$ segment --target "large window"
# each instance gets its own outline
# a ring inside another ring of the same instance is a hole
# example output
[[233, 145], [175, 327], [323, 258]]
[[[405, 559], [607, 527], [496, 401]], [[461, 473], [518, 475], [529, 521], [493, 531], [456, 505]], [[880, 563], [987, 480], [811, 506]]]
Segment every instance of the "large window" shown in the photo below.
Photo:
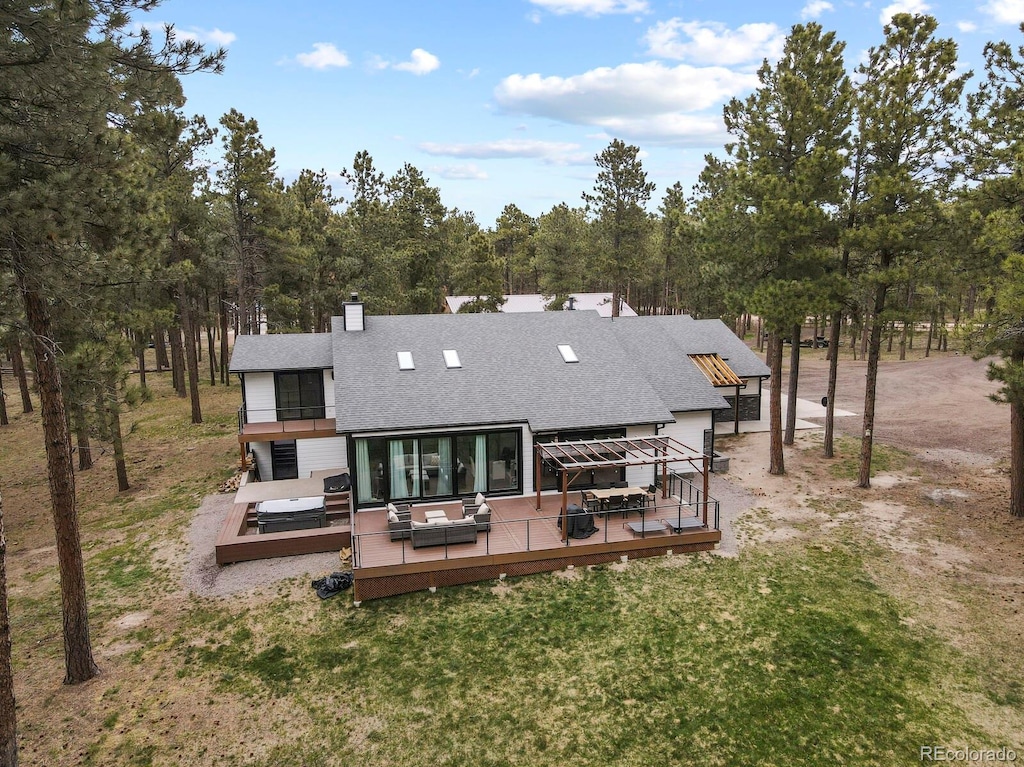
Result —
[[357, 503], [363, 506], [379, 504], [393, 500], [411, 502], [473, 495], [479, 491], [485, 494], [515, 492], [520, 490], [521, 432], [516, 430], [490, 432], [411, 436], [397, 438], [357, 438], [353, 440]]
[[279, 372], [275, 374], [275, 382], [277, 417], [278, 421], [321, 418], [325, 418], [323, 372], [319, 370]]
[[[573, 481], [572, 488], [577, 489], [592, 487], [608, 487], [611, 483], [625, 481], [625, 469], [621, 467], [599, 467], [587, 471]], [[620, 439], [627, 435], [624, 429], [563, 432], [555, 434], [538, 434], [534, 440], [539, 443], [560, 442], [582, 440]], [[541, 488], [545, 490], [560, 489], [557, 472], [554, 467], [545, 463], [542, 469]]]

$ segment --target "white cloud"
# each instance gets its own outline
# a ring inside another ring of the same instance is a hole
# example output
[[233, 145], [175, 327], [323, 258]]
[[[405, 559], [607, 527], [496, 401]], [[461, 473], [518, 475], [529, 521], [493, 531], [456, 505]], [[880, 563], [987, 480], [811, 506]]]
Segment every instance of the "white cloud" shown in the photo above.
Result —
[[646, 13], [650, 9], [647, 0], [529, 0], [532, 4], [557, 15], [580, 14], [591, 16], [598, 16], [608, 14]]
[[959, 31], [963, 33], [971, 33], [977, 31], [978, 27], [976, 23], [969, 21], [959, 21], [956, 25]]
[[331, 43], [318, 42], [313, 44], [312, 52], [301, 53], [296, 56], [296, 62], [305, 67], [321, 70], [332, 68], [349, 66], [350, 62], [347, 56], [344, 52], [337, 49], [335, 45]]
[[472, 164], [448, 166], [432, 166], [429, 170], [442, 178], [452, 180], [488, 180], [488, 174], [480, 169], [474, 164]]
[[522, 139], [506, 139], [487, 142], [467, 143], [445, 143], [425, 142], [418, 145], [419, 149], [430, 155], [472, 159], [539, 159], [547, 164], [560, 165], [587, 163], [592, 161], [591, 154], [581, 151], [580, 145], [575, 143]]
[[668, 67], [658, 62], [624, 64], [614, 68], [600, 68], [567, 78], [517, 74], [505, 78], [495, 90], [495, 100], [505, 112], [533, 115], [572, 124], [598, 127], [619, 137], [664, 143], [708, 146], [712, 138], [725, 136], [720, 116], [721, 105], [731, 97], [747, 92], [758, 86], [756, 74], [736, 72], [722, 67], [699, 68], [686, 65]]
[[532, 114], [579, 124], [595, 124], [596, 119], [618, 115], [645, 116], [683, 111], [698, 111], [718, 106], [727, 98], [757, 86], [756, 74], [735, 72], [721, 67], [698, 68], [683, 64], [670, 68], [658, 62], [624, 64], [614, 68], [600, 68], [569, 77], [514, 74], [506, 78], [496, 87], [495, 96], [498, 104], [508, 112]]
[[773, 23], [757, 23], [745, 24], [733, 30], [718, 22], [686, 22], [679, 18], [675, 18], [658, 23], [647, 31], [645, 38], [650, 54], [660, 57], [726, 66], [777, 58], [782, 54], [786, 33]]
[[393, 64], [391, 67], [397, 70], [409, 72], [415, 75], [425, 75], [439, 68], [440, 66], [440, 60], [434, 55], [421, 48], [416, 48], [411, 53], [410, 61], [402, 62]]
[[810, 0], [801, 11], [801, 17], [805, 19], [815, 19], [819, 17], [825, 12], [834, 10], [834, 6], [827, 0]]
[[917, 14], [925, 14], [932, 8], [923, 0], [897, 0], [897, 1], [883, 8], [879, 17], [880, 23], [884, 25], [889, 24], [893, 16], [900, 13]]
[[989, 0], [989, 2], [982, 6], [980, 10], [991, 17], [998, 23], [1015, 24], [1024, 22], [1024, 0]]
[[[173, 30], [176, 38], [183, 41], [192, 41], [222, 47], [226, 47], [236, 40], [237, 36], [231, 32], [226, 32], [217, 28], [207, 30], [196, 27], [182, 28], [175, 26]], [[135, 29], [145, 29], [156, 35], [163, 35], [169, 24], [162, 22], [147, 22], [137, 25]]]

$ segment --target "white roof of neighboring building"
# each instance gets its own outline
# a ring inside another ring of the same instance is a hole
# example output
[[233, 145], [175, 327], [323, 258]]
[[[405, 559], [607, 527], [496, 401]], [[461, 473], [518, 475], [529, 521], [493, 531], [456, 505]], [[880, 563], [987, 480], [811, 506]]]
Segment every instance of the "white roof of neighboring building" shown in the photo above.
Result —
[[[499, 309], [503, 313], [539, 312], [545, 311], [550, 299], [541, 294], [515, 294], [504, 296], [505, 302]], [[574, 309], [581, 310], [596, 310], [601, 317], [612, 317], [611, 293], [573, 293]], [[447, 296], [445, 300], [450, 313], [457, 313], [462, 305], [474, 299], [474, 296]], [[623, 300], [620, 307], [620, 316], [637, 316], [637, 313]]]

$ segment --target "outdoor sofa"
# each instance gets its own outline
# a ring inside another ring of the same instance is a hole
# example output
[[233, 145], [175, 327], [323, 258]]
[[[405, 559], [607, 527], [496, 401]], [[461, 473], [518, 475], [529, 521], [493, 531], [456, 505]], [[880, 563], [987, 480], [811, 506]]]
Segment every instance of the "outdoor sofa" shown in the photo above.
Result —
[[470, 542], [477, 542], [477, 525], [475, 519], [466, 517], [461, 519], [440, 521], [420, 522], [415, 521], [411, 522], [411, 537], [413, 548]]

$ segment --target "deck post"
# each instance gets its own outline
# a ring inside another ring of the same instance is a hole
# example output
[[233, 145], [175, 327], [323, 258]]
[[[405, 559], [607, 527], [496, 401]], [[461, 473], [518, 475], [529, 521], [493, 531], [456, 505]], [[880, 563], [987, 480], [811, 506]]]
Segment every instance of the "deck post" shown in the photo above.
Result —
[[708, 506], [709, 478], [710, 458], [705, 454], [703, 457], [703, 524], [706, 528], [708, 519]]
[[740, 393], [741, 387], [739, 384], [736, 386], [734, 406], [734, 434], [739, 435], [740, 411]]
[[661, 463], [662, 471], [662, 498], [663, 500], [668, 498], [668, 472], [667, 465], [668, 461], [667, 460]]
[[562, 479], [562, 488], [561, 515], [562, 523], [561, 540], [567, 540], [567, 498], [569, 478], [568, 471], [564, 469], [561, 471]]
[[247, 467], [246, 464], [246, 449], [247, 443], [240, 441], [240, 471], [244, 473]]
[[535, 479], [536, 499], [535, 508], [538, 513], [541, 509], [541, 493], [542, 471], [541, 448], [539, 444], [535, 444], [534, 466], [535, 470]]

